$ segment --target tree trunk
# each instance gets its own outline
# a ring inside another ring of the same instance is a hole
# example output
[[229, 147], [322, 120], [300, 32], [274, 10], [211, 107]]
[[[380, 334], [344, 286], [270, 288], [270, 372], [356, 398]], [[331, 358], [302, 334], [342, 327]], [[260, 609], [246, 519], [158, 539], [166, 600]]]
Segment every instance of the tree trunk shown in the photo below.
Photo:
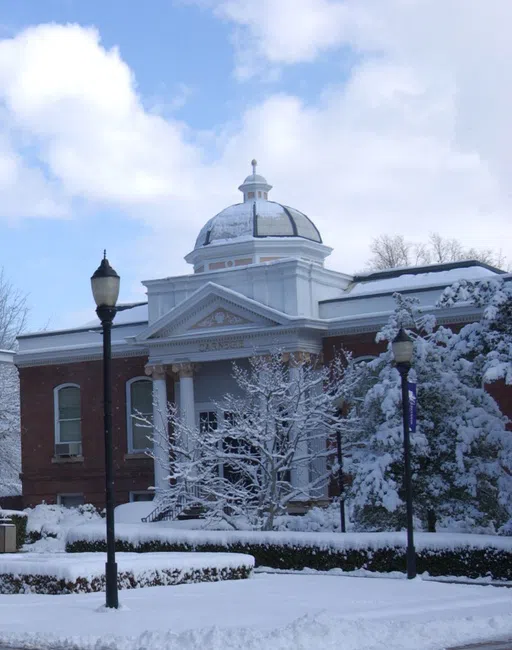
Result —
[[436, 514], [434, 510], [428, 510], [427, 513], [427, 531], [430, 532], [436, 532], [436, 523], [437, 521]]

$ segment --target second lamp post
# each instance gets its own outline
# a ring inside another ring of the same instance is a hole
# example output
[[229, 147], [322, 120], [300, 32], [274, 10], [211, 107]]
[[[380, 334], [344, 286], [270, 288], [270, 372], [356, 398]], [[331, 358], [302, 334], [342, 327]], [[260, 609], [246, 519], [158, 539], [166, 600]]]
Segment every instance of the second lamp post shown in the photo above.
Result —
[[116, 304], [118, 298], [120, 285], [120, 277], [110, 265], [105, 255], [100, 265], [91, 278], [92, 291], [97, 307], [96, 312], [101, 322], [103, 331], [103, 369], [104, 391], [104, 433], [105, 455], [107, 558], [106, 567], [106, 608], [118, 608], [117, 564], [115, 558], [114, 499], [114, 482], [112, 441], [111, 376], [111, 335], [112, 323], [117, 311]]
[[411, 461], [410, 446], [409, 403], [408, 375], [413, 354], [413, 342], [402, 327], [392, 343], [392, 350], [396, 366], [401, 376], [402, 410], [404, 445], [404, 477], [406, 501], [407, 536], [407, 554], [406, 558], [407, 568], [407, 579], [416, 578], [416, 555], [414, 545], [413, 514]]

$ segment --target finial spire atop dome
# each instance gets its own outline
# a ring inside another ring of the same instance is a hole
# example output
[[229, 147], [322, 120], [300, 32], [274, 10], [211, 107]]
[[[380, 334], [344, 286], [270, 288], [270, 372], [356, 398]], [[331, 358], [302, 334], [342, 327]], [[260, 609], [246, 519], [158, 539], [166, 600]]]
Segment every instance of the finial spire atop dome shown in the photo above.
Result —
[[244, 194], [244, 202], [252, 200], [267, 200], [268, 196], [268, 193], [272, 187], [263, 176], [256, 174], [257, 160], [253, 159], [251, 162], [252, 168], [252, 174], [246, 177], [242, 185], [240, 185], [238, 189]]

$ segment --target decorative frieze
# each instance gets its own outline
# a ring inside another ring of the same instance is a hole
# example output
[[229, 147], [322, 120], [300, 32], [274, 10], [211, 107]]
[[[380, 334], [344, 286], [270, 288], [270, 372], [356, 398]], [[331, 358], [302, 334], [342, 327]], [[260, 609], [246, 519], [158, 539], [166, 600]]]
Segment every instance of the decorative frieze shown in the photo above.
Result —
[[237, 325], [249, 324], [250, 321], [225, 309], [220, 307], [191, 327], [191, 329], [199, 329], [230, 326]]

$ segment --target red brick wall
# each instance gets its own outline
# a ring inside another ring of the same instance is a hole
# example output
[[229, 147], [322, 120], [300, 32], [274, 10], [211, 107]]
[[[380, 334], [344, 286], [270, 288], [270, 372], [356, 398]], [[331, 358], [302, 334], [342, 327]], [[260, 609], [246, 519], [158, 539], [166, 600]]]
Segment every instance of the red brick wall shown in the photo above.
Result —
[[323, 353], [325, 363], [330, 363], [336, 352], [343, 348], [352, 353], [354, 358], [370, 355], [377, 356], [386, 349], [386, 343], [375, 343], [375, 333], [364, 333], [360, 334], [352, 334], [344, 336], [328, 337], [323, 339]]
[[[85, 501], [103, 508], [105, 484], [104, 459], [102, 361], [87, 362], [24, 368], [20, 368], [21, 402], [23, 503], [25, 507], [43, 502], [56, 503], [58, 493], [83, 493]], [[144, 376], [145, 357], [117, 358], [112, 360], [112, 403], [114, 460], [116, 503], [128, 502], [130, 491], [143, 491], [153, 484], [153, 461], [149, 458], [127, 459], [126, 381], [137, 376]], [[54, 463], [54, 388], [68, 382], [79, 384], [81, 389], [82, 445], [84, 461], [79, 463]], [[173, 382], [168, 380], [168, 398], [173, 399]]]
[[[326, 363], [331, 361], [336, 350], [343, 348], [353, 353], [354, 358], [369, 355], [377, 355], [386, 350], [386, 343], [375, 343], [375, 333], [366, 333], [364, 334], [354, 334], [343, 336], [325, 338], [323, 348], [324, 358]], [[503, 414], [511, 420], [510, 427], [512, 431], [512, 386], [505, 385], [504, 382], [497, 382], [486, 386], [487, 390], [497, 402]], [[450, 327], [456, 331], [461, 325], [454, 325]]]

